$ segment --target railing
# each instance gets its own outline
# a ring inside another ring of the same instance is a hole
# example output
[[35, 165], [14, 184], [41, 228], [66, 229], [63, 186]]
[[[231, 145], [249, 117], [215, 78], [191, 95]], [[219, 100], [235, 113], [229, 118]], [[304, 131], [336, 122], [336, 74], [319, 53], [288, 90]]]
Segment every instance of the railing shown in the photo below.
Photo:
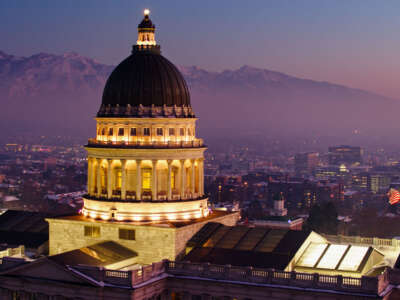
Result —
[[25, 253], [25, 246], [22, 245], [15, 248], [6, 248], [5, 250], [1, 251], [0, 252], [0, 258], [10, 256], [18, 256], [22, 257]]
[[350, 236], [338, 235], [323, 235], [329, 242], [341, 244], [353, 244], [366, 245], [378, 247], [393, 247], [400, 248], [400, 240], [396, 239], [385, 239], [373, 237]]
[[151, 265], [145, 266], [133, 271], [124, 271], [112, 270], [104, 269], [100, 267], [82, 266], [78, 266], [68, 267], [93, 278], [94, 279], [108, 284], [131, 287], [144, 282], [148, 280], [156, 277], [162, 275], [165, 271], [166, 261], [160, 261], [162, 262], [154, 263]]
[[75, 266], [70, 268], [89, 276], [96, 280], [106, 283], [116, 285], [131, 287], [162, 275], [168, 275], [184, 277], [195, 277], [208, 279], [227, 280], [231, 282], [246, 283], [252, 283], [274, 285], [283, 285], [304, 288], [316, 288], [320, 289], [353, 292], [376, 295], [378, 291], [378, 277], [364, 277], [358, 278], [338, 276], [292, 272], [288, 272], [270, 269], [261, 269], [249, 267], [240, 267], [228, 265], [214, 265], [206, 263], [178, 262], [165, 260], [133, 271], [124, 271], [106, 270], [102, 268], [83, 266]]
[[326, 275], [303, 273], [279, 271], [271, 269], [259, 269], [248, 267], [218, 266], [209, 264], [202, 264], [187, 262], [179, 262], [167, 261], [166, 272], [171, 275], [175, 275], [196, 277], [212, 279], [219, 279], [242, 282], [286, 285], [290, 286], [308, 288], [313, 288], [343, 291], [349, 291], [372, 294], [376, 294], [378, 287], [378, 279], [375, 277], [364, 277], [358, 278]]
[[141, 199], [136, 199], [136, 196], [134, 195], [127, 196], [126, 199], [121, 199], [121, 196], [114, 195], [110, 198], [108, 198], [107, 194], [103, 194], [99, 196], [95, 195], [83, 194], [83, 198], [91, 200], [98, 200], [110, 202], [117, 202], [138, 203], [142, 203], [146, 202], [159, 203], [178, 202], [183, 201], [187, 202], [192, 201], [202, 200], [207, 198], [207, 195], [200, 195], [197, 193], [193, 194], [185, 194], [185, 198], [181, 198], [181, 194], [172, 194], [172, 198], [173, 199], [169, 200], [165, 197], [159, 197], [155, 200], [152, 200], [151, 194], [147, 197], [143, 197], [143, 195]]
[[191, 141], [170, 141], [166, 142], [158, 141], [101, 141], [91, 137], [88, 141], [88, 146], [101, 147], [125, 148], [169, 148], [173, 149], [180, 148], [193, 148], [204, 147], [203, 139], [195, 139]]

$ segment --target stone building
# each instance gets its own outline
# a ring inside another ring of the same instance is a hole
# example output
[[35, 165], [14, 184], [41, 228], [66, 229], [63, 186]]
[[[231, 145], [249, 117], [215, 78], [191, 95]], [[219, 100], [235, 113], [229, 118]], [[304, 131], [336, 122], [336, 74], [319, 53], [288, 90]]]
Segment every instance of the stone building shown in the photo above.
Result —
[[104, 89], [101, 105], [96, 117], [97, 126], [95, 138], [91, 138], [86, 146], [88, 162], [87, 194], [83, 197], [84, 205], [80, 215], [52, 218], [48, 218], [49, 228], [49, 254], [54, 255], [106, 241], [113, 241], [137, 253], [136, 264], [149, 264], [165, 259], [174, 260], [183, 254], [186, 242], [206, 223], [210, 221], [233, 225], [238, 221], [239, 213], [209, 213], [208, 200], [204, 192], [204, 152], [206, 148], [202, 140], [196, 136], [196, 118], [190, 103], [190, 95], [185, 81], [178, 69], [169, 61], [161, 55], [161, 51], [155, 40], [155, 27], [147, 12], [138, 27], [138, 42], [133, 46], [131, 55], [120, 63], [109, 76]]

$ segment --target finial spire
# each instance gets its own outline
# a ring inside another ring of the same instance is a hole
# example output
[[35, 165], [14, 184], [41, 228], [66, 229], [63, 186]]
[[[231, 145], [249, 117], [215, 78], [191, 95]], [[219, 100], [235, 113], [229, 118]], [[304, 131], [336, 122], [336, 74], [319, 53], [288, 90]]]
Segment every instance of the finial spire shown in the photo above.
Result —
[[154, 46], [156, 45], [155, 36], [155, 26], [149, 18], [150, 10], [146, 8], [144, 11], [144, 18], [140, 24], [138, 26], [138, 34], [137, 45], [140, 46]]

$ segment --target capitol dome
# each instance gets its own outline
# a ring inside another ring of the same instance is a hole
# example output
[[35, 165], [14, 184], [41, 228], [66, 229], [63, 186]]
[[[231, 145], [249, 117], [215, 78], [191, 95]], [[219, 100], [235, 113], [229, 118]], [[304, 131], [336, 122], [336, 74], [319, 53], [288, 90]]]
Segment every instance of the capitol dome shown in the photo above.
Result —
[[147, 14], [138, 27], [138, 39], [137, 44], [133, 46], [132, 54], [124, 60], [116, 67], [107, 80], [103, 93], [102, 100], [102, 104], [97, 115], [99, 117], [117, 117], [126, 116], [130, 117], [134, 116], [139, 117], [194, 117], [190, 102], [190, 94], [186, 83], [180, 71], [168, 60], [161, 55], [160, 46], [156, 44], [154, 36], [155, 27]]

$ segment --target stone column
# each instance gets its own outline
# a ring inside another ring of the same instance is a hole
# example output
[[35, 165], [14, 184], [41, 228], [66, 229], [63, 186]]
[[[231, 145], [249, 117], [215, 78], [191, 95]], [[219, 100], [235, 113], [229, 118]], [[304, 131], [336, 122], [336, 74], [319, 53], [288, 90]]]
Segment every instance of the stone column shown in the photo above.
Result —
[[151, 184], [152, 196], [152, 201], [157, 200], [157, 160], [152, 160], [152, 180]]
[[87, 162], [88, 162], [87, 167], [87, 191], [88, 195], [92, 195], [93, 193], [93, 189], [94, 185], [93, 180], [93, 172], [94, 174], [93, 165], [93, 159], [90, 157], [88, 157]]
[[193, 158], [191, 161], [191, 190], [192, 198], [194, 197], [195, 189], [195, 161]]
[[100, 197], [101, 193], [101, 159], [96, 159], [97, 163], [97, 176], [96, 181], [97, 179], [97, 196]]
[[126, 200], [126, 185], [127, 187], [126, 178], [126, 159], [121, 159], [121, 198], [122, 200]]
[[198, 161], [199, 179], [199, 192], [200, 196], [203, 196], [204, 194], [204, 158], [200, 158]]
[[136, 160], [136, 200], [140, 200], [141, 198], [142, 185], [141, 172], [141, 160]]
[[186, 176], [184, 175], [186, 175], [184, 163], [185, 163], [185, 160], [180, 160], [181, 166], [181, 188], [180, 192], [181, 196], [181, 199], [184, 199], [185, 197], [186, 178], [185, 178]]
[[[168, 200], [172, 200], [172, 186], [171, 188], [172, 180], [172, 160], [167, 160], [168, 166], [168, 172], [167, 189], [167, 198]], [[176, 178], [175, 179], [176, 181]]]
[[112, 198], [112, 168], [111, 170], [112, 164], [112, 159], [107, 159], [107, 197], [108, 199]]

